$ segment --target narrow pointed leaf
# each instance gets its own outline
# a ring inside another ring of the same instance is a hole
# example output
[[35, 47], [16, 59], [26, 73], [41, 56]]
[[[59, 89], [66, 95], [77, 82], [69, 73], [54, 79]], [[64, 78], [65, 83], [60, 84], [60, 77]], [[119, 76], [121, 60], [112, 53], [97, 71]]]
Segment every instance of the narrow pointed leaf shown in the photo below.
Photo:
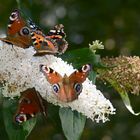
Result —
[[126, 92], [120, 93], [122, 92], [119, 93], [126, 107], [132, 114], [138, 116], [136, 115], [140, 115], [140, 112], [136, 113], [134, 111], [131, 105], [128, 94]]

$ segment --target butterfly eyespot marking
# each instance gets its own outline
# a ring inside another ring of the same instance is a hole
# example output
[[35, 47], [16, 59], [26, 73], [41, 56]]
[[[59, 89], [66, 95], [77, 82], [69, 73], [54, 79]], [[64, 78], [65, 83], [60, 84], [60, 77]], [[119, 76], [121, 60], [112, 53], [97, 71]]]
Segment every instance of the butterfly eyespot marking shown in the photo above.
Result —
[[40, 67], [40, 71], [47, 73], [50, 73], [50, 69], [44, 65], [41, 64]]
[[24, 27], [20, 30], [20, 34], [23, 35], [29, 35], [30, 33], [30, 29], [28, 27]]
[[17, 123], [21, 123], [26, 121], [27, 119], [26, 115], [24, 114], [18, 114], [17, 116], [16, 114], [15, 120]]
[[86, 72], [91, 70], [91, 65], [87, 64], [83, 66], [82, 69], [83, 72]]
[[54, 73], [56, 72], [52, 69], [46, 66], [41, 64], [40, 67], [40, 71], [41, 71], [48, 74], [50, 73]]
[[10, 17], [10, 20], [13, 21], [17, 19], [18, 17], [18, 13], [16, 11], [12, 13]]
[[53, 84], [52, 87], [54, 93], [57, 94], [59, 92], [60, 88], [59, 84]]
[[79, 95], [81, 93], [82, 89], [83, 88], [81, 83], [75, 83], [74, 85], [74, 89], [77, 95]]

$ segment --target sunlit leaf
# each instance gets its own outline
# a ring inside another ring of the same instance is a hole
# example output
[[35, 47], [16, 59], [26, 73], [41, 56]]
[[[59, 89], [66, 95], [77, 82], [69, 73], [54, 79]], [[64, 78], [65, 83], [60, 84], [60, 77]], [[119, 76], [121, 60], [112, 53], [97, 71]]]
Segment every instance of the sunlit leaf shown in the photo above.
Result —
[[79, 113], [75, 111], [73, 111], [69, 108], [60, 108], [59, 113], [59, 115], [60, 117], [63, 130], [63, 131], [65, 135], [68, 140], [79, 140], [84, 128], [86, 120], [86, 117]]
[[120, 95], [126, 107], [132, 114], [138, 116], [136, 115], [140, 115], [140, 112], [136, 113], [134, 111], [130, 102], [128, 94], [125, 92], [121, 93], [123, 92], [119, 92]]
[[11, 99], [12, 100], [10, 100], [6, 98], [3, 103], [3, 116], [5, 127], [6, 130], [10, 140], [25, 140], [30, 133], [31, 131], [34, 127], [36, 123], [36, 119], [35, 118], [28, 121], [27, 121], [21, 125], [19, 125], [14, 122], [14, 118], [13, 117], [15, 112], [16, 106], [17, 105], [16, 101]]

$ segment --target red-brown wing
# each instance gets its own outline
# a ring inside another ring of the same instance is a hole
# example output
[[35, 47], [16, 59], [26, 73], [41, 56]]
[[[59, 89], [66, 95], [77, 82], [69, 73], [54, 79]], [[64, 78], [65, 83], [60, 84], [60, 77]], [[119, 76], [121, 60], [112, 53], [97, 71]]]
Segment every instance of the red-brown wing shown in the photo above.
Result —
[[26, 25], [26, 24], [25, 20], [21, 17], [20, 12], [20, 11], [16, 9], [17, 10], [14, 10], [11, 14], [9, 18], [9, 21], [7, 31], [7, 37], [5, 38], [0, 38], [0, 40], [1, 40], [8, 43], [16, 45], [23, 48], [27, 48], [31, 45], [30, 30]]
[[16, 32], [19, 32], [21, 28], [25, 26], [26, 24], [25, 20], [23, 20], [20, 14], [20, 11], [16, 9], [13, 11], [12, 10], [11, 16], [10, 14], [9, 20], [7, 32], [7, 35], [14, 35], [18, 33]]
[[0, 38], [0, 40], [5, 42], [9, 44], [15, 45], [22, 48], [27, 48], [31, 45], [31, 41], [29, 36], [27, 37], [26, 35], [25, 37], [23, 36], [11, 37], [13, 36], [8, 36], [5, 38]]
[[43, 72], [47, 79], [50, 84], [54, 84], [60, 82], [62, 80], [62, 76], [51, 68], [44, 65], [40, 65], [40, 68], [42, 72]]
[[56, 39], [65, 38], [66, 36], [65, 32], [64, 31], [64, 26], [61, 24], [57, 24], [59, 25], [55, 25], [53, 29], [50, 30], [46, 36], [49, 38]]
[[91, 65], [89, 64], [85, 64], [87, 65], [84, 65], [79, 69], [73, 72], [69, 77], [70, 82], [74, 82], [83, 83], [86, 79], [88, 75], [90, 70], [91, 70]]
[[58, 47], [58, 54], [62, 54], [63, 53], [67, 50], [68, 46], [68, 44], [66, 40], [65, 41], [66, 35], [66, 33], [64, 31], [64, 26], [61, 24], [57, 24], [59, 25], [55, 25], [53, 29], [50, 30], [46, 36], [46, 38], [50, 38], [53, 39]]
[[44, 108], [47, 108], [44, 103], [44, 100], [38, 92], [33, 88], [29, 89], [28, 89], [22, 93], [20, 98], [19, 101], [18, 107], [15, 115], [15, 121], [19, 123], [21, 123], [27, 121], [27, 120], [33, 118], [31, 117], [35, 117], [36, 114], [40, 112], [44, 114], [46, 114], [46, 109]]

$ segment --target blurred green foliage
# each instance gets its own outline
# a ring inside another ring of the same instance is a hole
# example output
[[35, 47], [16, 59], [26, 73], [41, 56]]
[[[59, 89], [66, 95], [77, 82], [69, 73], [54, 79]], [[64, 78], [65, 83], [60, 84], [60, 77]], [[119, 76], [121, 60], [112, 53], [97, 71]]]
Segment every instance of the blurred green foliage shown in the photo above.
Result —
[[[105, 46], [105, 50], [99, 50], [98, 52], [102, 57], [107, 56], [117, 56], [121, 54], [126, 55], [140, 55], [139, 47], [140, 41], [140, 2], [137, 0], [116, 0], [118, 1], [108, 0], [104, 1], [100, 0], [96, 1], [90, 0], [85, 1], [77, 0], [34, 0], [30, 0], [24, 1], [20, 0], [20, 6], [24, 12], [36, 22], [46, 32], [57, 23], [62, 23], [65, 27], [65, 31], [67, 34], [67, 39], [69, 43], [69, 50], [78, 49], [85, 47], [94, 40], [98, 40], [102, 41]], [[116, 115], [110, 117], [110, 122], [106, 122], [105, 124], [100, 123], [98, 124], [94, 123], [89, 120], [87, 121], [85, 129], [81, 139], [84, 140], [126, 140], [140, 140], [140, 117], [131, 115], [126, 109], [121, 99], [118, 94], [115, 94], [115, 91], [110, 87], [105, 86], [101, 83], [97, 83], [98, 88], [102, 90], [107, 98], [111, 100], [114, 106], [117, 108]], [[28, 140], [64, 140], [66, 139], [63, 134], [58, 114], [58, 107], [49, 104], [49, 117], [46, 121], [38, 116], [38, 122], [36, 126], [28, 138]], [[5, 0], [7, 1], [0, 0], [0, 32], [5, 32], [9, 16], [12, 10], [18, 7], [18, 6], [15, 0]], [[0, 111], [0, 139], [9, 140], [5, 130], [1, 110]], [[135, 110], [139, 110], [139, 98], [134, 97], [130, 94], [130, 98], [135, 109]]]

